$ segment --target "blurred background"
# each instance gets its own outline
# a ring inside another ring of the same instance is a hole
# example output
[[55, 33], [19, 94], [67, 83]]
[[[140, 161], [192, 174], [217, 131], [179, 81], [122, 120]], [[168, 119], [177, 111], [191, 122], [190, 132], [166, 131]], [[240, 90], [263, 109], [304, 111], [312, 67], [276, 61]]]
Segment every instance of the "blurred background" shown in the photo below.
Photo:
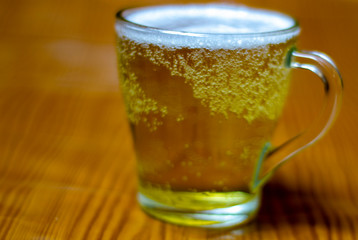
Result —
[[[233, 230], [225, 233], [199, 232], [161, 223], [144, 215], [136, 204], [135, 195], [136, 189], [135, 162], [131, 140], [118, 85], [114, 30], [115, 14], [120, 8], [154, 4], [190, 2], [186, 1], [143, 0], [30, 0], [1, 0], [0, 5], [0, 239], [233, 239], [243, 234], [249, 239], [297, 239], [355, 239], [358, 235], [358, 162], [357, 158], [358, 86], [356, 74], [358, 66], [358, 0], [270, 0], [219, 1], [275, 10], [288, 14], [299, 20], [302, 30], [298, 44], [299, 49], [323, 51], [333, 58], [340, 70], [345, 84], [344, 99], [340, 115], [335, 125], [323, 140], [296, 156], [280, 169], [265, 189], [264, 202], [257, 221], [246, 236], [242, 231]], [[291, 93], [275, 136], [275, 141], [281, 142], [306, 128], [319, 113], [323, 105], [324, 93], [320, 80], [309, 72], [294, 70]]]

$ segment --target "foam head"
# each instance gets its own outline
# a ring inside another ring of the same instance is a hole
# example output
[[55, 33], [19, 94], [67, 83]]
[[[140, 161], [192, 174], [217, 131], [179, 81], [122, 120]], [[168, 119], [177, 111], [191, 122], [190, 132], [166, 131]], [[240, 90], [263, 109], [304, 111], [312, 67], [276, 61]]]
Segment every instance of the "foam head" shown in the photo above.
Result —
[[217, 4], [192, 4], [188, 5], [169, 5], [157, 6], [129, 9], [121, 12], [121, 17], [127, 21], [119, 20], [116, 25], [117, 32], [120, 36], [124, 36], [138, 42], [156, 44], [171, 47], [184, 47], [195, 48], [199, 47], [216, 48], [248, 48], [264, 44], [284, 42], [298, 34], [299, 29], [294, 19], [286, 15], [276, 12], [266, 10], [254, 9], [239, 5]]

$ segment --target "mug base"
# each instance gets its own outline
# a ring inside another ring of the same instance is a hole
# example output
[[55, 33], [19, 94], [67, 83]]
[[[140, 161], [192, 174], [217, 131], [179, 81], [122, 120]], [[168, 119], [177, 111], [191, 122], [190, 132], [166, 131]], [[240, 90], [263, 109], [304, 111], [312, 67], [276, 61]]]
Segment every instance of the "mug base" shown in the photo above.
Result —
[[168, 196], [167, 194], [165, 203], [156, 201], [148, 197], [142, 193], [138, 193], [138, 200], [142, 208], [146, 213], [155, 218], [163, 221], [179, 225], [194, 227], [211, 228], [225, 228], [245, 224], [254, 218], [257, 214], [260, 204], [261, 198], [260, 193], [250, 194], [242, 192], [216, 193], [205, 192], [199, 193], [178, 192], [176, 193], [171, 192]]

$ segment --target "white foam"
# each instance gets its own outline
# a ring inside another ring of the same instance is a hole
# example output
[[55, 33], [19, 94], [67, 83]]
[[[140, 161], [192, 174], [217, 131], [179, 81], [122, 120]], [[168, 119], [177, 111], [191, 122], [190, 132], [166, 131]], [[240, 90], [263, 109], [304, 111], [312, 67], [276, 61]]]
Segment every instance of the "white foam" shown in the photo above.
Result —
[[250, 8], [239, 5], [219, 4], [191, 4], [189, 5], [169, 5], [138, 8], [125, 10], [122, 15], [126, 20], [135, 24], [130, 23], [118, 20], [116, 26], [117, 33], [140, 43], [149, 43], [171, 47], [185, 47], [196, 48], [200, 47], [213, 48], [249, 48], [260, 45], [284, 42], [298, 34], [299, 28], [293, 28], [296, 24], [295, 20], [288, 16], [277, 12]]

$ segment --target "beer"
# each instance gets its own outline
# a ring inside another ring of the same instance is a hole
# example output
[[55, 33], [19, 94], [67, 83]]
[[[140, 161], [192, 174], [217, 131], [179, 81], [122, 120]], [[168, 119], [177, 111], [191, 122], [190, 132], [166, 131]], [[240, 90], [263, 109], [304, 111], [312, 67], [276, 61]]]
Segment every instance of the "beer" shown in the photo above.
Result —
[[[179, 7], [150, 7], [131, 12], [125, 17], [138, 24], [146, 23], [150, 26], [169, 30], [169, 32], [160, 32], [144, 35], [133, 26], [118, 28], [117, 43], [120, 83], [128, 117], [131, 127], [137, 159], [141, 198], [141, 203], [147, 211], [158, 217], [166, 219], [168, 212], [160, 213], [149, 206], [151, 202], [179, 209], [206, 210], [231, 206], [251, 201], [258, 194], [253, 187], [254, 176], [265, 147], [269, 142], [288, 93], [290, 71], [285, 65], [287, 53], [293, 46], [297, 33], [275, 36], [245, 38], [239, 34], [261, 31], [273, 31], [282, 25], [292, 24], [289, 20], [282, 16], [260, 11], [246, 24], [247, 19], [237, 19], [238, 12], [251, 13], [249, 9], [224, 5], [207, 5], [219, 12], [227, 10], [217, 18], [205, 8], [201, 10], [195, 5], [187, 5], [194, 9], [189, 10]], [[193, 11], [201, 12], [193, 20]], [[181, 222], [177, 219], [168, 219], [173, 222]], [[148, 14], [159, 10], [159, 14]], [[185, 35], [189, 31], [194, 34]], [[176, 11], [174, 17], [171, 11]]]

